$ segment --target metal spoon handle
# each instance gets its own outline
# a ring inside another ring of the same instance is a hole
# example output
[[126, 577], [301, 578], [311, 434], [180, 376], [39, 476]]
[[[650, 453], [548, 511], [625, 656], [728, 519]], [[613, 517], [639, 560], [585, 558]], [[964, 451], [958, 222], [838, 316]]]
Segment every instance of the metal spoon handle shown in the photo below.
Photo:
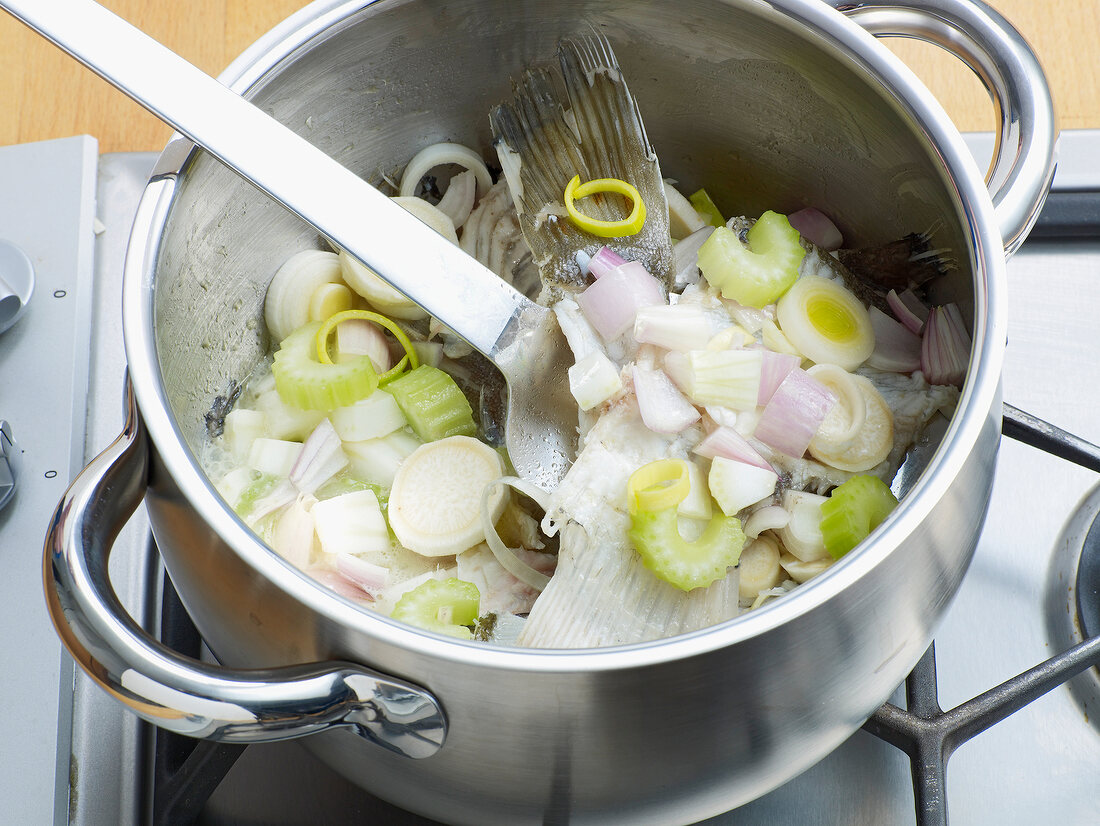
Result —
[[356, 257], [491, 359], [511, 335], [510, 328], [523, 310], [541, 309], [477, 262], [298, 135], [133, 26], [91, 0], [0, 0], [0, 7], [38, 32], [313, 226], [337, 246]]

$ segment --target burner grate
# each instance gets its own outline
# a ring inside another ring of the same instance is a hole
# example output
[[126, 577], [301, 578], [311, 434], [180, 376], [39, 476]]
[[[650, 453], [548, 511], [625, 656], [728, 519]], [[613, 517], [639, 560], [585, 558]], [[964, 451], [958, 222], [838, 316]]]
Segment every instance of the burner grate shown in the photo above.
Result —
[[[910, 758], [918, 826], [947, 826], [946, 765], [957, 747], [1089, 668], [1100, 665], [1100, 636], [1093, 636], [1052, 658], [945, 712], [939, 706], [934, 644], [929, 648], [906, 680], [906, 710], [887, 702], [863, 725], [863, 729], [905, 752]], [[1006, 403], [1003, 416], [1004, 435], [1086, 468], [1100, 472], [1100, 448]], [[1096, 600], [1082, 599], [1082, 593], [1095, 595], [1100, 584], [1100, 537], [1092, 537], [1100, 521], [1088, 533], [1096, 552], [1084, 555], [1078, 574], [1077, 599], [1081, 622], [1087, 636], [1096, 634], [1100, 608]]]

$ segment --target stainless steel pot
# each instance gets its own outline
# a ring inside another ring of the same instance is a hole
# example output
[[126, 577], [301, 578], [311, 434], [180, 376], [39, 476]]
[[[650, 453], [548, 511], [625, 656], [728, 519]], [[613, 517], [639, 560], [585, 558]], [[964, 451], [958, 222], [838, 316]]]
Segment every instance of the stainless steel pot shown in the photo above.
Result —
[[[309, 579], [265, 548], [221, 501], [199, 467], [210, 405], [265, 352], [261, 304], [270, 275], [293, 251], [317, 245], [317, 234], [180, 138], [167, 146], [140, 205], [127, 261], [123, 322], [135, 402], [124, 434], [80, 475], [58, 509], [46, 546], [47, 597], [55, 624], [74, 657], [107, 691], [159, 726], [201, 737], [248, 742], [312, 734], [306, 742], [322, 759], [366, 789], [409, 810], [453, 822], [689, 822], [735, 807], [785, 782], [838, 746], [886, 698], [918, 659], [967, 567], [987, 505], [1000, 429], [1000, 372], [1006, 335], [1004, 262], [1034, 221], [1053, 171], [1054, 124], [1050, 98], [1034, 54], [1001, 16], [968, 0], [829, 5], [818, 0], [561, 0], [552, 4], [523, 0], [320, 0], [280, 25], [234, 63], [222, 79], [344, 163], [371, 179], [396, 168], [428, 141], [451, 139], [488, 149], [487, 112], [523, 64], [551, 55], [559, 37], [597, 25], [615, 44], [667, 173], [747, 213], [824, 205], [853, 242], [884, 241], [922, 230], [951, 251], [959, 267], [938, 285], [939, 298], [960, 301], [972, 319], [974, 348], [960, 407], [937, 451], [906, 467], [907, 498], [868, 543], [793, 595], [724, 625], [660, 642], [604, 650], [534, 651], [493, 648], [436, 637], [365, 612]], [[151, 641], [122, 611], [105, 573], [112, 538], [143, 496], [163, 559], [191, 615], [225, 669], [184, 659]], [[971, 65], [988, 85], [1002, 115], [1001, 148], [991, 169], [992, 200], [958, 136], [928, 92], [870, 33], [908, 35], [942, 44]]]

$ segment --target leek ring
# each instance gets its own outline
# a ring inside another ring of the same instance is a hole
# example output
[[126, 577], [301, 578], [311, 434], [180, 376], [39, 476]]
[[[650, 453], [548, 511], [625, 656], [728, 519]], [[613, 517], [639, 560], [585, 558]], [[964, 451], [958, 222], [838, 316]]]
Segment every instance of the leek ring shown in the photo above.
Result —
[[[642, 229], [646, 216], [645, 205], [637, 189], [627, 182], [613, 178], [595, 179], [581, 185], [579, 175], [575, 175], [566, 187], [564, 194], [564, 202], [571, 220], [580, 229], [600, 237], [611, 238], [637, 234]], [[629, 198], [632, 202], [632, 211], [626, 219], [615, 221], [607, 221], [592, 218], [581, 213], [574, 204], [574, 199], [587, 197], [598, 193], [615, 193]]]

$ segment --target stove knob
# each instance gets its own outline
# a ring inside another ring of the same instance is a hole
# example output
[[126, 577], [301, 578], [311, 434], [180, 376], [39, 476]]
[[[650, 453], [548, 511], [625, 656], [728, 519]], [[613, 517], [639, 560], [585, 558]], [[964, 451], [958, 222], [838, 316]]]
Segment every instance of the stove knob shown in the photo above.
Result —
[[23, 313], [32, 294], [34, 285], [34, 272], [32, 262], [21, 249], [10, 242], [0, 239], [0, 334], [14, 324]]
[[13, 439], [10, 425], [5, 420], [0, 420], [0, 508], [4, 507], [14, 494], [16, 482], [15, 471], [16, 458], [18, 451]]

